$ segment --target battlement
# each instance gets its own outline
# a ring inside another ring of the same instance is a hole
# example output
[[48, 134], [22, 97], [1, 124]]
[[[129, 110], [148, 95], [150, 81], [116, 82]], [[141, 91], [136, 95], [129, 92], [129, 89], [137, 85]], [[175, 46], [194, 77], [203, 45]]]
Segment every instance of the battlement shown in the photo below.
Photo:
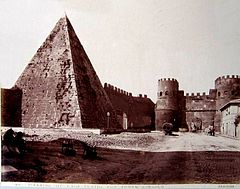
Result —
[[[115, 93], [119, 93], [118, 94], [127, 96], [132, 97], [132, 93], [128, 92], [125, 91], [110, 84], [106, 83], [104, 83], [104, 89], [107, 90], [111, 91]], [[146, 94], [142, 95], [144, 94], [139, 94], [138, 98], [148, 98]]]
[[227, 80], [232, 80], [233, 82], [237, 79], [238, 80], [240, 80], [240, 75], [228, 75], [219, 77], [215, 80], [215, 84], [221, 84], [221, 83], [226, 81]]
[[114, 92], [117, 93], [122, 94], [120, 95], [132, 96], [132, 93], [127, 92], [121, 89], [107, 83], [104, 83], [104, 89], [106, 89]]
[[184, 97], [184, 91], [183, 90], [179, 90], [178, 95]]
[[201, 93], [197, 92], [198, 93], [193, 93], [189, 94], [191, 93], [186, 93], [187, 98], [188, 96], [191, 97], [206, 97], [207, 96], [205, 92]]
[[147, 98], [147, 95], [145, 93], [144, 95], [140, 94], [139, 95], [138, 97], [143, 98]]
[[159, 79], [158, 82], [158, 90], [159, 92], [163, 92], [166, 93], [164, 92], [174, 91], [178, 91], [178, 89], [179, 85], [177, 80], [173, 78], [161, 78], [163, 79]]
[[178, 82], [175, 78], [162, 78], [158, 80], [159, 82], [162, 81], [175, 82], [179, 83]]
[[201, 99], [199, 98], [203, 99], [212, 97], [212, 91], [210, 90], [209, 94], [206, 94], [206, 92], [199, 93], [201, 92], [193, 93], [186, 93], [186, 95], [184, 96], [191, 98], [197, 98]]
[[240, 76], [238, 75], [225, 75], [227, 76], [222, 76], [217, 78], [216, 80], [221, 79], [229, 79], [240, 78]]

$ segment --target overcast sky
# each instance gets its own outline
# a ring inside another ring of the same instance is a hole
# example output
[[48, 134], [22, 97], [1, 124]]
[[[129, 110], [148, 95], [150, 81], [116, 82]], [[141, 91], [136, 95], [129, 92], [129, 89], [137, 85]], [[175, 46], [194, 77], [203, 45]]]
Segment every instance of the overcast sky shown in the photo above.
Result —
[[161, 78], [177, 78], [180, 88], [186, 92], [205, 92], [214, 87], [214, 81], [218, 76], [240, 74], [240, 0], [234, 0], [11, 0], [0, 0], [0, 61], [1, 65], [0, 74], [1, 87], [6, 88], [12, 87], [37, 50], [49, 34], [60, 17], [64, 16], [65, 11], [90, 59], [102, 83], [107, 82], [136, 95], [141, 94], [147, 94], [155, 103], [157, 91], [157, 80]]

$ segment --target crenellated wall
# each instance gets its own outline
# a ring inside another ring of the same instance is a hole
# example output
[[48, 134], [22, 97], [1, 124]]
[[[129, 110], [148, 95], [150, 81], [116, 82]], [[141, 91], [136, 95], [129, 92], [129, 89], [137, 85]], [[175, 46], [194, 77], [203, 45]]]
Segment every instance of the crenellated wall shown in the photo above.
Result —
[[153, 129], [154, 127], [154, 103], [145, 95], [139, 94], [139, 96], [138, 97], [132, 96], [132, 93], [124, 91], [125, 90], [120, 89], [109, 84], [105, 83], [104, 88], [117, 113], [119, 122], [124, 128], [124, 120], [123, 122], [124, 117], [127, 118], [127, 126], [128, 130], [131, 130], [144, 128]]
[[198, 93], [194, 94], [193, 92], [190, 96], [187, 92], [186, 97], [186, 121], [191, 131], [191, 129], [190, 127], [192, 123], [199, 126], [200, 127], [198, 128], [203, 130], [210, 125], [214, 125], [214, 119], [216, 112], [216, 99], [215, 101], [216, 94], [216, 90], [212, 89], [209, 92], [209, 94], [203, 93], [202, 94]]
[[[192, 124], [198, 125], [200, 129], [204, 129], [210, 125], [213, 125], [217, 131], [219, 131], [220, 123], [220, 113], [219, 109], [225, 104], [231, 100], [240, 98], [240, 76], [236, 75], [228, 75], [220, 77], [215, 80], [215, 88], [209, 90], [209, 94], [203, 93], [194, 93], [183, 95], [184, 92], [178, 90], [178, 83], [176, 79], [165, 78], [158, 80], [158, 94], [157, 92], [158, 99], [156, 103], [156, 107], [155, 111], [156, 115], [156, 127], [161, 129], [161, 125], [165, 122], [169, 122], [174, 123], [174, 120], [177, 120], [178, 127], [185, 127], [184, 124], [190, 129]], [[165, 94], [167, 91], [167, 95]]]
[[215, 96], [213, 95], [206, 95], [206, 93], [201, 93], [203, 94], [198, 93], [194, 94], [193, 92], [190, 96], [187, 92], [186, 94], [186, 110], [199, 111], [203, 111], [214, 110], [216, 109], [216, 105]]

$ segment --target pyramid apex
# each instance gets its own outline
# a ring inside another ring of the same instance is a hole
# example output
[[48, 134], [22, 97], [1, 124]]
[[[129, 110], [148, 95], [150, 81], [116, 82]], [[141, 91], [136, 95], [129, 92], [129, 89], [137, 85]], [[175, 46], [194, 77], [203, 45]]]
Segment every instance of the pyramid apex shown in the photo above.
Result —
[[62, 25], [66, 26], [68, 28], [70, 24], [71, 26], [71, 24], [67, 16], [66, 12], [64, 12], [64, 15], [60, 17], [60, 18], [57, 22], [55, 26], [56, 27], [57, 26], [58, 27]]
[[64, 11], [64, 14], [66, 18], [67, 16], [66, 11]]
[[68, 26], [70, 23], [69, 19], [66, 12], [64, 12], [64, 16], [61, 18], [59, 19], [64, 21], [62, 22], [66, 23], [64, 24]]

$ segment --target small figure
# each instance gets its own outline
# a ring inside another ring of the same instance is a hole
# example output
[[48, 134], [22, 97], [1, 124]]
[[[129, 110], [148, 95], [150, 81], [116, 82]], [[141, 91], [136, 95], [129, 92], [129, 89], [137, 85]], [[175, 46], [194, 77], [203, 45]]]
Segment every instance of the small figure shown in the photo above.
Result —
[[191, 130], [192, 132], [196, 132], [196, 126], [193, 121], [192, 123], [191, 121]]
[[3, 136], [3, 141], [2, 145], [7, 147], [8, 152], [13, 153], [15, 153], [16, 152], [15, 143], [14, 131], [12, 129], [8, 129], [10, 130], [7, 130]]
[[71, 140], [65, 141], [65, 139], [62, 143], [62, 153], [68, 156], [75, 156], [76, 154], [76, 150], [74, 150], [72, 141]]
[[213, 136], [215, 135], [215, 131], [213, 126], [211, 124], [209, 127], [209, 133], [212, 137]]
[[14, 131], [11, 129], [10, 129], [6, 131], [3, 137], [4, 142], [9, 144], [10, 142], [12, 144], [14, 140]]
[[163, 128], [165, 135], [172, 135], [173, 125], [172, 123], [167, 123], [167, 122], [163, 124]]
[[20, 154], [18, 155], [23, 156], [26, 151], [26, 147], [25, 140], [23, 138], [23, 133], [21, 132], [17, 132], [16, 137], [14, 131], [11, 129], [10, 129], [6, 131], [3, 137], [3, 146], [7, 146], [6, 147], [9, 153], [16, 154]]
[[95, 159], [97, 158], [97, 154], [96, 145], [92, 146], [91, 146], [84, 142], [81, 142], [83, 146], [84, 149], [83, 154], [83, 158], [86, 159]]
[[23, 133], [22, 132], [18, 132], [15, 137], [14, 140], [15, 138], [15, 146], [17, 147], [20, 154], [20, 155], [24, 155], [24, 154], [26, 151], [26, 144], [24, 139], [23, 138]]
[[206, 134], [210, 135], [211, 136], [215, 136], [215, 130], [213, 126], [211, 125], [207, 127], [206, 130]]

